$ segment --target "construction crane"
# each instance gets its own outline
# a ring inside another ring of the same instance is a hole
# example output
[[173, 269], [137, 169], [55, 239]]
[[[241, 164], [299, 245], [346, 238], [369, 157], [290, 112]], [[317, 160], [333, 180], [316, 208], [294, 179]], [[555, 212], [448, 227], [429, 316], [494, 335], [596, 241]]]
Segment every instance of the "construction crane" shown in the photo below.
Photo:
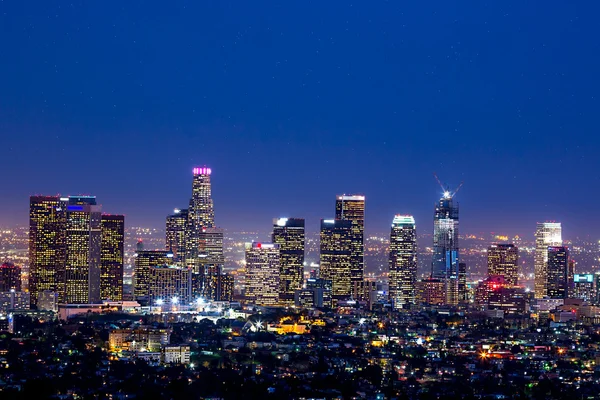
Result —
[[454, 191], [450, 191], [450, 189], [448, 185], [444, 186], [435, 172], [433, 174], [436, 180], [442, 189], [443, 191], [443, 195], [445, 199], [450, 199], [454, 197], [461, 188], [463, 186], [464, 182], [462, 182], [458, 185]]

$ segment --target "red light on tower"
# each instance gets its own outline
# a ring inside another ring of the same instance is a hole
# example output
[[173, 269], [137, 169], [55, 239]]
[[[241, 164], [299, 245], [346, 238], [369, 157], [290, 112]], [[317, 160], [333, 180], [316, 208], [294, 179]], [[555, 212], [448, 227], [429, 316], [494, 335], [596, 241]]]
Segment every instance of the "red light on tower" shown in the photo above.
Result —
[[258, 248], [261, 248], [262, 246], [262, 245], [260, 242], [256, 244], [257, 249]]

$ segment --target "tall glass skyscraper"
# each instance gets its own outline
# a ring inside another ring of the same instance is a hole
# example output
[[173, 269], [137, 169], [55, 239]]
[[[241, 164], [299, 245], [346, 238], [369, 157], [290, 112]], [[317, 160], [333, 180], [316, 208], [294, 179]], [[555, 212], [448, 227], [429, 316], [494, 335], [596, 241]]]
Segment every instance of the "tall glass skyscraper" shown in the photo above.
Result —
[[534, 266], [535, 280], [534, 285], [535, 289], [534, 296], [537, 300], [547, 296], [548, 272], [548, 248], [554, 246], [562, 246], [562, 232], [561, 223], [551, 222], [544, 222], [542, 223], [537, 223], [535, 235], [536, 248], [534, 258]]
[[432, 273], [433, 278], [441, 279], [445, 283], [446, 299], [446, 303], [452, 305], [458, 304], [459, 300], [458, 285], [459, 251], [459, 208], [457, 203], [455, 203], [451, 193], [446, 191], [435, 207], [434, 216], [433, 250]]
[[569, 292], [568, 288], [569, 274], [569, 252], [567, 247], [561, 246], [548, 246], [547, 277], [547, 282], [546, 287], [547, 293], [547, 297], [554, 299], [563, 299], [568, 297]]
[[331, 280], [332, 284], [332, 295], [335, 300], [342, 300], [350, 298], [352, 291], [352, 269], [356, 247], [354, 245], [355, 235], [353, 229], [353, 225], [351, 220], [334, 219], [322, 219], [320, 231], [320, 275], [322, 279]]
[[101, 250], [101, 207], [97, 205], [95, 196], [70, 196], [67, 207], [66, 253], [65, 274], [66, 302], [73, 304], [93, 304], [100, 302]]
[[102, 233], [101, 250], [100, 296], [102, 300], [122, 301], [123, 293], [123, 274], [124, 252], [124, 215], [115, 215], [103, 214], [101, 218], [101, 229]]
[[493, 244], [488, 247], [487, 253], [488, 269], [488, 276], [495, 276], [500, 275], [504, 277], [506, 282], [507, 282], [511, 285], [517, 285], [518, 277], [518, 262], [519, 258], [518, 253], [518, 248], [513, 244]]
[[351, 258], [350, 275], [351, 281], [350, 288], [354, 282], [362, 282], [364, 274], [364, 232], [365, 210], [365, 196], [359, 195], [338, 195], [336, 198], [336, 207], [335, 220], [346, 220], [351, 221], [352, 225], [351, 232]]
[[189, 204], [187, 222], [186, 247], [186, 264], [193, 267], [198, 265], [200, 233], [205, 229], [214, 227], [214, 212], [211, 188], [211, 177], [212, 169], [204, 167], [197, 167], [193, 169], [192, 196]]
[[279, 245], [281, 265], [280, 272], [280, 298], [284, 303], [291, 304], [294, 302], [294, 295], [296, 290], [300, 290], [303, 285], [303, 280], [305, 249], [305, 220], [300, 218], [279, 218], [273, 220], [272, 242]]
[[246, 263], [246, 274], [245, 297], [248, 302], [258, 305], [274, 305], [279, 303], [279, 292], [280, 284], [279, 280], [280, 262], [280, 254], [278, 244], [254, 242], [252, 243], [247, 243], [245, 255]]
[[30, 281], [29, 286], [32, 304], [36, 304], [40, 293], [50, 291], [57, 294], [59, 302], [65, 302], [65, 273], [66, 251], [65, 243], [66, 237], [66, 222], [68, 198], [53, 196], [30, 196], [29, 241]]
[[186, 232], [188, 220], [188, 209], [175, 209], [172, 215], [167, 216], [166, 221], [166, 250], [171, 252], [174, 256], [174, 260], [184, 263], [186, 248]]
[[417, 252], [416, 229], [415, 221], [413, 216], [403, 215], [396, 215], [393, 220], [391, 229], [389, 255], [389, 288], [390, 298], [394, 308], [399, 309], [411, 304], [415, 304], [415, 289], [417, 273]]

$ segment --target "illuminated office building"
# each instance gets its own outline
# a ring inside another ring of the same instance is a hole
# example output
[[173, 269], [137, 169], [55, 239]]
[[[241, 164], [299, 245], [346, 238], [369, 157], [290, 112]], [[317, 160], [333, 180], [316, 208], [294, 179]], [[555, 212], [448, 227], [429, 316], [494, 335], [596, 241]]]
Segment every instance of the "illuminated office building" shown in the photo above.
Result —
[[574, 274], [573, 279], [573, 296], [569, 296], [571, 297], [581, 299], [585, 301], [590, 303], [595, 302], [596, 295], [595, 291], [594, 282], [594, 274]]
[[246, 260], [246, 270], [245, 297], [248, 302], [257, 305], [274, 305], [279, 303], [279, 292], [280, 284], [279, 280], [280, 262], [280, 258], [279, 245], [268, 243], [252, 242], [254, 243], [247, 243], [245, 256]]
[[20, 292], [22, 287], [21, 280], [21, 267], [17, 266], [10, 262], [4, 262], [0, 267], [0, 292], [10, 292], [11, 290], [16, 292]]
[[124, 215], [112, 215], [104, 214], [101, 218], [101, 264], [100, 287], [100, 296], [102, 300], [121, 301], [123, 296], [123, 276], [124, 254]]
[[188, 221], [188, 209], [179, 210], [181, 209], [175, 209], [172, 215], [167, 216], [166, 221], [166, 250], [171, 252], [173, 255], [175, 260], [179, 262], [183, 262], [185, 257], [186, 241], [186, 229]]
[[442, 280], [434, 278], [428, 278], [416, 282], [416, 300], [417, 304], [438, 305], [446, 303], [446, 295], [445, 291], [446, 285]]
[[445, 285], [446, 304], [455, 305], [459, 303], [458, 282], [459, 252], [459, 210], [458, 203], [454, 202], [453, 196], [450, 192], [446, 191], [435, 207], [434, 216], [433, 250], [432, 273], [432, 277], [443, 281]]
[[364, 274], [364, 232], [365, 210], [365, 196], [359, 195], [338, 195], [336, 198], [336, 209], [335, 220], [350, 220], [352, 224], [350, 236], [351, 240], [350, 275], [351, 282], [362, 282]]
[[352, 294], [352, 267], [356, 248], [353, 243], [353, 239], [355, 238], [352, 221], [348, 220], [334, 219], [322, 219], [320, 230], [320, 276], [324, 279], [332, 281], [332, 296], [335, 301], [349, 299]]
[[101, 250], [101, 207], [96, 204], [96, 198], [92, 196], [70, 196], [67, 207], [66, 248], [65, 279], [65, 301], [70, 304], [92, 304], [100, 302]]
[[548, 254], [546, 275], [547, 279], [546, 287], [547, 293], [547, 297], [553, 299], [563, 299], [568, 297], [568, 286], [569, 264], [569, 252], [566, 246], [552, 246], [547, 248]]
[[415, 288], [417, 272], [417, 261], [416, 224], [413, 216], [396, 215], [393, 220], [391, 228], [389, 254], [389, 287], [390, 299], [394, 308], [399, 309], [411, 304], [415, 304]]
[[229, 302], [233, 301], [234, 289], [234, 276], [230, 274], [225, 273], [221, 273], [219, 280], [219, 290], [218, 295], [216, 300], [219, 301], [229, 301]]
[[218, 276], [220, 276], [224, 264], [223, 243], [223, 230], [218, 228], [205, 228], [198, 234], [198, 255], [196, 263], [191, 266], [194, 277], [193, 293], [195, 297], [204, 296], [213, 299], [216, 295], [215, 289], [218, 288]]
[[29, 285], [32, 304], [36, 304], [40, 292], [47, 290], [57, 293], [60, 303], [65, 301], [65, 273], [66, 249], [65, 244], [66, 236], [66, 222], [68, 198], [62, 198], [55, 196], [30, 196], [29, 247], [30, 281]]
[[192, 300], [192, 277], [190, 268], [171, 265], [156, 265], [149, 267], [148, 272], [149, 288], [148, 286], [149, 305], [154, 306], [163, 306], [163, 309], [168, 307], [173, 308], [178, 308], [181, 306], [188, 306]]
[[279, 245], [281, 266], [280, 271], [280, 299], [284, 302], [290, 304], [294, 301], [294, 292], [302, 288], [304, 267], [305, 245], [305, 223], [304, 219], [296, 218], [280, 218], [273, 221], [272, 242]]
[[312, 307], [321, 307], [332, 308], [332, 281], [326, 279], [313, 277], [306, 280], [306, 289], [301, 289], [295, 292], [295, 303], [297, 306]]
[[513, 244], [492, 244], [487, 251], [488, 273], [489, 276], [503, 276], [508, 284], [513, 286], [517, 285], [518, 275], [518, 263], [519, 259], [518, 252], [518, 248]]
[[160, 250], [143, 250], [136, 252], [135, 258], [133, 286], [133, 295], [135, 300], [142, 301], [149, 301], [150, 270], [151, 267], [170, 265], [172, 264], [172, 254], [166, 251]]
[[193, 169], [192, 196], [190, 200], [187, 219], [186, 245], [186, 265], [195, 267], [198, 263], [200, 240], [200, 235], [205, 229], [214, 227], [214, 212], [211, 188], [211, 169], [204, 167], [197, 167]]
[[534, 285], [535, 291], [534, 295], [536, 299], [541, 299], [547, 296], [547, 288], [548, 278], [547, 274], [548, 266], [548, 248], [552, 246], [562, 246], [562, 231], [560, 223], [548, 222], [538, 223], [537, 224], [535, 235], [535, 242], [536, 246], [534, 258], [534, 266], [535, 280]]

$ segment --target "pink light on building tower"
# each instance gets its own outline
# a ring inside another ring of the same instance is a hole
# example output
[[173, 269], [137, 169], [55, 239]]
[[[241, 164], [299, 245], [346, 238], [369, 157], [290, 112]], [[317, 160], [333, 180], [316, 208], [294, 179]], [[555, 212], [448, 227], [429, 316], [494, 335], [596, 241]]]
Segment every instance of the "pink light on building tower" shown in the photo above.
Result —
[[211, 168], [203, 167], [194, 167], [193, 170], [193, 174], [196, 175], [211, 175], [212, 171]]

